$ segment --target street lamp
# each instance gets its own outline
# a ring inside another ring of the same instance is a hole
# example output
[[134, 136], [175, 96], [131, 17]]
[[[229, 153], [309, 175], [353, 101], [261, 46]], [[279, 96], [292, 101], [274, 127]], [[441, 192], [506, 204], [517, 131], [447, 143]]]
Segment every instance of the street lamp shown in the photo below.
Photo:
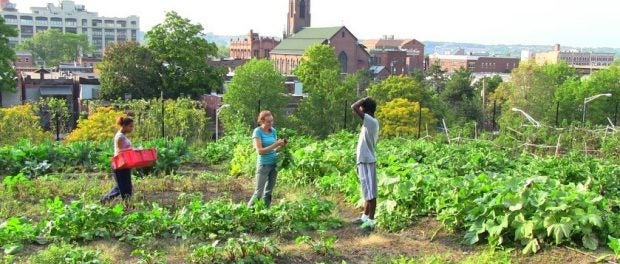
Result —
[[230, 106], [229, 104], [225, 104], [223, 105], [222, 105], [216, 109], [216, 113], [215, 128], [216, 142], [219, 138], [219, 115], [222, 109]]
[[540, 127], [540, 123], [534, 119], [529, 115], [522, 110], [517, 108], [512, 108], [512, 111], [519, 112], [525, 116], [528, 121], [534, 125], [534, 127]]
[[588, 97], [584, 99], [583, 110], [582, 123], [582, 127], [585, 127], [586, 114], [587, 110], [587, 103], [588, 103], [599, 98], [604, 96], [609, 97], [613, 96], [612, 95], [611, 93], [606, 93], [604, 94], [600, 94], [590, 97]]

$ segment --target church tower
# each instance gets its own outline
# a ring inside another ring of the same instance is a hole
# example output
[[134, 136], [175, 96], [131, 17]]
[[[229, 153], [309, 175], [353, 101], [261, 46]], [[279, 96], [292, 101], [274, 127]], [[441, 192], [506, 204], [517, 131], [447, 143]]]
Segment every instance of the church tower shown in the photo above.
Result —
[[310, 27], [311, 25], [310, 4], [310, 0], [289, 0], [289, 11], [287, 17], [287, 31], [286, 35], [289, 37], [298, 32], [305, 27]]

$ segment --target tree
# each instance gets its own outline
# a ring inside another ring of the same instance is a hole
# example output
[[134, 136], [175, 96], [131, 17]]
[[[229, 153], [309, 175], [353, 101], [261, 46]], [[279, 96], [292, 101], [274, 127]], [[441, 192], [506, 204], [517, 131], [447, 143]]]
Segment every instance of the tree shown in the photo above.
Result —
[[192, 24], [190, 20], [179, 16], [176, 12], [168, 12], [163, 23], [156, 25], [146, 34], [147, 42], [147, 46], [154, 54], [156, 59], [160, 65], [160, 72], [164, 89], [164, 93], [166, 97], [178, 97], [182, 93], [194, 96], [199, 96], [208, 92], [221, 86], [223, 81], [223, 70], [210, 67], [207, 63], [207, 58], [217, 56], [218, 49], [216, 45], [207, 41], [204, 34], [202, 25], [198, 24]]
[[67, 62], [77, 60], [81, 53], [88, 53], [92, 51], [92, 48], [89, 43], [87, 36], [84, 34], [62, 33], [61, 31], [54, 29], [41, 32], [35, 34], [33, 38], [27, 40], [18, 46], [18, 49], [27, 50], [31, 52], [36, 59], [41, 59], [47, 65], [58, 65], [62, 62]]
[[432, 93], [426, 89], [421, 82], [412, 78], [412, 77], [402, 75], [400, 76], [390, 76], [381, 82], [369, 86], [368, 95], [376, 99], [378, 104], [383, 104], [398, 98], [403, 98], [413, 102], [429, 102]]
[[[320, 137], [325, 137], [331, 133], [343, 128], [345, 115], [350, 112], [349, 105], [357, 98], [357, 81], [354, 75], [348, 77], [343, 81], [340, 75], [340, 65], [335, 55], [334, 49], [327, 45], [316, 45], [311, 47], [306, 51], [302, 60], [298, 67], [296, 68], [295, 73], [303, 84], [309, 96], [301, 101], [296, 113], [293, 116], [293, 120], [299, 129], [307, 133]], [[348, 122], [353, 122], [353, 117], [350, 117]]]
[[475, 90], [477, 91], [481, 91], [484, 89], [487, 94], [493, 93], [499, 86], [503, 81], [503, 80], [500, 75], [495, 75], [491, 77], [486, 77], [486, 76], [478, 80], [474, 85]]
[[217, 57], [222, 58], [226, 58], [230, 57], [230, 50], [229, 46], [225, 45], [219, 45], [217, 46], [218, 50], [217, 53]]
[[132, 98], [137, 99], [146, 99], [156, 97], [160, 94], [161, 82], [158, 72], [159, 66], [151, 51], [135, 42], [124, 42], [109, 46], [105, 51], [102, 62], [97, 65], [100, 75], [101, 89], [100, 94], [103, 99], [114, 99], [123, 98], [126, 93], [130, 93]]
[[452, 74], [446, 85], [444, 90], [440, 93], [440, 97], [447, 106], [445, 116], [451, 123], [463, 124], [465, 122], [473, 120], [480, 120], [482, 109], [480, 96], [474, 92], [474, 89], [472, 85], [473, 77], [471, 72], [465, 68], [461, 68]]
[[420, 103], [416, 102], [412, 102], [403, 98], [396, 98], [379, 107], [377, 113], [377, 117], [381, 122], [382, 127], [381, 134], [388, 137], [397, 136], [416, 136], [418, 133], [418, 125], [423, 130], [429, 127], [433, 128], [437, 122], [430, 110], [427, 108], [422, 108], [422, 118], [420, 123], [418, 123], [420, 113]]
[[439, 61], [434, 61], [430, 66], [427, 72], [427, 76], [430, 80], [429, 81], [429, 85], [438, 93], [442, 92], [446, 84], [446, 71], [443, 70], [441, 65]]
[[17, 37], [17, 31], [10, 27], [5, 24], [5, 20], [0, 16], [0, 107], [2, 102], [1, 91], [15, 91], [16, 87], [16, 84], [14, 79], [16, 74], [13, 66], [13, 62], [15, 59], [15, 54], [14, 50], [10, 47], [8, 37]]
[[245, 125], [252, 126], [256, 124], [258, 101], [260, 100], [260, 110], [270, 110], [278, 123], [284, 121], [284, 116], [283, 111], [288, 102], [288, 98], [284, 94], [286, 91], [282, 75], [277, 72], [272, 62], [267, 60], [258, 60], [254, 59], [236, 69], [235, 75], [228, 87], [227, 91], [224, 95], [224, 101], [230, 105], [229, 114], [224, 118], [225, 124], [230, 125], [236, 121], [242, 121]]

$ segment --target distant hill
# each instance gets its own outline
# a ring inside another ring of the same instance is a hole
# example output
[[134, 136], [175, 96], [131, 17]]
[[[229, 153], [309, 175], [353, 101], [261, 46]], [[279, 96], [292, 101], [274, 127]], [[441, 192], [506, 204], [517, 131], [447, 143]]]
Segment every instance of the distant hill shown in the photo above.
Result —
[[216, 35], [212, 33], [208, 32], [210, 33], [206, 33], [206, 38], [209, 42], [213, 42], [218, 45], [223, 45], [227, 46], [230, 44], [230, 40], [233, 39], [241, 38], [245, 38], [245, 34], [244, 36], [224, 36]]
[[[552, 50], [552, 45], [494, 45], [489, 45], [470, 43], [443, 42], [429, 41], [422, 41], [425, 45], [425, 53], [430, 54], [437, 53], [441, 54], [450, 53], [460, 49], [464, 49], [466, 53], [487, 53], [491, 55], [496, 55], [516, 57], [520, 57], [521, 51], [528, 50], [535, 52], [544, 52]], [[598, 48], [584, 48], [578, 47], [562, 46], [561, 50], [577, 50], [597, 52], [606, 52], [615, 53], [616, 57], [620, 57], [620, 48], [608, 48], [604, 47]]]

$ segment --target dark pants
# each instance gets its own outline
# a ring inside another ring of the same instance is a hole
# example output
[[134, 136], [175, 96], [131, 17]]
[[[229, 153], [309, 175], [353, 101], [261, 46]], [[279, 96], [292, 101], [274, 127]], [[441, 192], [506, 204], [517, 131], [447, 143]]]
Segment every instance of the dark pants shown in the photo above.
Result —
[[131, 169], [122, 169], [120, 170], [115, 170], [114, 172], [115, 180], [117, 184], [110, 192], [101, 199], [101, 203], [105, 203], [119, 196], [120, 196], [125, 200], [132, 196], [132, 192]]
[[251, 199], [248, 204], [248, 206], [252, 206], [257, 199], [263, 199], [267, 207], [269, 207], [271, 203], [273, 190], [275, 186], [278, 171], [275, 164], [270, 164], [268, 165], [259, 165], [257, 169], [256, 176], [256, 188], [254, 193]]

